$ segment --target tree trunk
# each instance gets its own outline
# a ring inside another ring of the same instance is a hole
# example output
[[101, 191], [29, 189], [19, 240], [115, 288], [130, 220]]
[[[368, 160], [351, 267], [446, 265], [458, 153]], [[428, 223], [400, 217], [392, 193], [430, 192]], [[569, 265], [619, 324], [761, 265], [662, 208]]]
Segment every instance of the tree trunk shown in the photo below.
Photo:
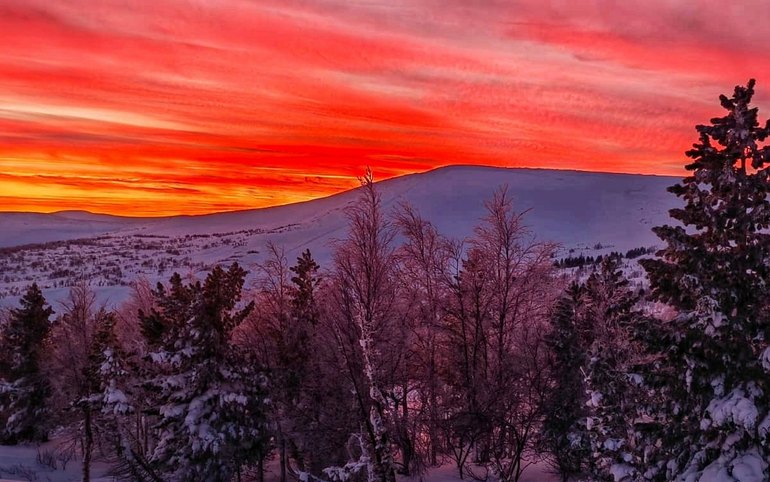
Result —
[[83, 411], [84, 417], [84, 438], [83, 451], [82, 476], [82, 482], [90, 482], [91, 461], [92, 457], [93, 443], [92, 420], [91, 407], [85, 407]]
[[287, 470], [286, 449], [286, 441], [283, 435], [281, 435], [280, 444], [280, 482], [287, 482]]
[[413, 462], [414, 450], [414, 446], [409, 428], [409, 416], [410, 416], [408, 404], [408, 381], [405, 380], [402, 385], [402, 428], [402, 448], [403, 474], [408, 477], [411, 473], [411, 467]]

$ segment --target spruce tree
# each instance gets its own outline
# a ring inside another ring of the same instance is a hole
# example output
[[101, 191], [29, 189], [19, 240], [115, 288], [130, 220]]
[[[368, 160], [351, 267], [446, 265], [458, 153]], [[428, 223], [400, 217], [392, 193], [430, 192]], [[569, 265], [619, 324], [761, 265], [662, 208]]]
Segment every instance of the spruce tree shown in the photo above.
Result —
[[[102, 441], [116, 442], [116, 426], [114, 418], [103, 413], [106, 410], [126, 409], [128, 402], [125, 396], [115, 385], [117, 376], [121, 374], [117, 353], [117, 342], [114, 334], [115, 314], [102, 308], [93, 317], [91, 321], [93, 333], [87, 347], [87, 355], [82, 371], [80, 395], [71, 405], [80, 413], [80, 427], [83, 453], [82, 462], [82, 481], [86, 482], [90, 480], [94, 446], [101, 446]], [[100, 435], [105, 439], [100, 441]]]
[[287, 403], [296, 409], [304, 379], [307, 375], [307, 365], [309, 358], [309, 341], [313, 330], [318, 321], [318, 308], [315, 302], [315, 291], [319, 282], [317, 274], [319, 266], [312, 257], [310, 251], [306, 250], [297, 260], [297, 264], [289, 269], [295, 275], [290, 279], [293, 285], [290, 290], [291, 305], [290, 312], [290, 325], [288, 330], [280, 335], [278, 350], [278, 365], [282, 373], [282, 388], [286, 391]]
[[315, 330], [320, 317], [316, 297], [320, 280], [318, 274], [320, 267], [313, 258], [309, 250], [305, 250], [297, 260], [296, 265], [288, 269], [295, 275], [291, 278], [292, 286], [290, 290], [291, 306], [290, 311], [291, 327], [285, 337], [286, 345], [280, 361], [283, 367], [286, 413], [292, 422], [292, 440], [294, 455], [300, 470], [320, 475], [322, 467], [319, 458], [325, 451], [320, 439], [326, 437], [321, 421], [324, 408], [318, 403], [322, 386], [316, 379], [321, 367], [317, 366], [317, 357], [313, 356], [316, 340]]
[[48, 436], [46, 422], [48, 418], [47, 402], [51, 392], [49, 383], [41, 369], [44, 353], [51, 329], [50, 317], [53, 313], [38, 286], [33, 283], [27, 290], [20, 302], [20, 308], [11, 310], [9, 321], [4, 327], [0, 340], [0, 355], [2, 362], [0, 385], [0, 443], [13, 444], [23, 441], [46, 441]]
[[292, 294], [292, 315], [295, 320], [314, 326], [317, 324], [319, 315], [315, 297], [320, 280], [318, 273], [320, 267], [313, 258], [309, 249], [306, 249], [298, 259], [296, 265], [289, 269], [296, 275], [290, 279], [294, 286]]
[[679, 312], [671, 322], [660, 323], [651, 334], [650, 349], [657, 354], [652, 368], [662, 399], [668, 400], [657, 413], [664, 429], [660, 441], [659, 478], [666, 480], [748, 480], [769, 480], [770, 450], [767, 437], [770, 428], [770, 352], [767, 348], [770, 325], [770, 263], [770, 206], [767, 199], [769, 147], [761, 145], [770, 133], [770, 122], [760, 127], [756, 107], [751, 106], [755, 81], [750, 79], [747, 86], [736, 86], [732, 97], [719, 96], [727, 115], [711, 119], [711, 125], [698, 125], [699, 141], [685, 154], [693, 161], [685, 167], [692, 173], [668, 190], [684, 200], [684, 207], [669, 212], [679, 225], [658, 227], [653, 230], [666, 243], [656, 259], [642, 261], [649, 277], [654, 299], [668, 304]]
[[177, 274], [172, 278], [170, 291], [160, 287], [154, 292], [158, 308], [149, 314], [140, 313], [144, 336], [153, 350], [150, 355], [153, 367], [150, 385], [159, 405], [157, 426], [160, 436], [151, 459], [153, 467], [165, 480], [228, 481], [238, 474], [242, 466], [258, 458], [264, 442], [264, 383], [254, 364], [231, 343], [231, 333], [253, 309], [253, 302], [238, 308], [246, 272], [235, 263], [227, 271], [217, 266], [204, 281], [185, 285]]
[[551, 455], [551, 464], [564, 482], [582, 473], [589, 453], [588, 438], [585, 429], [585, 419], [587, 412], [585, 402], [584, 371], [587, 361], [585, 341], [582, 333], [583, 321], [582, 308], [584, 286], [574, 281], [568, 288], [561, 298], [557, 301], [552, 318], [552, 328], [547, 339], [547, 344], [551, 353], [551, 367], [554, 384], [546, 400], [544, 408], [546, 414], [543, 425], [542, 449]]

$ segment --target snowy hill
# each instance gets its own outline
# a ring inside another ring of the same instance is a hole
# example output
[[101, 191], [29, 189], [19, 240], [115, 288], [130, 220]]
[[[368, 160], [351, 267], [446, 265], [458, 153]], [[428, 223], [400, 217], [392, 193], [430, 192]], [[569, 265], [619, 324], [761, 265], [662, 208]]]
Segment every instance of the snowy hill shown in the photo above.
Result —
[[[248, 268], [261, 260], [268, 240], [285, 247], [290, 262], [305, 248], [310, 248], [322, 265], [331, 260], [332, 240], [344, 237], [346, 229], [345, 208], [358, 199], [355, 190], [317, 200], [272, 208], [196, 216], [179, 216], [164, 218], [128, 218], [77, 212], [49, 214], [0, 213], [0, 247], [7, 247], [0, 255], [0, 294], [14, 298], [24, 286], [34, 279], [47, 288], [47, 295], [57, 298], [73, 278], [85, 275], [113, 301], [123, 298], [130, 282], [138, 276], [146, 276], [152, 280], [168, 278], [174, 270], [185, 273], [208, 269], [213, 264], [237, 261]], [[664, 190], [678, 180], [670, 177], [593, 173], [570, 171], [454, 166], [385, 181], [378, 184], [385, 209], [391, 211], [399, 202], [410, 202], [444, 234], [458, 238], [469, 236], [484, 213], [484, 203], [500, 185], [507, 185], [518, 211], [528, 211], [524, 221], [539, 238], [560, 243], [565, 254], [570, 250], [601, 253], [610, 250], [621, 251], [658, 244], [650, 228], [668, 221], [667, 211], [678, 202]], [[49, 243], [41, 246], [10, 248], [27, 243]]]

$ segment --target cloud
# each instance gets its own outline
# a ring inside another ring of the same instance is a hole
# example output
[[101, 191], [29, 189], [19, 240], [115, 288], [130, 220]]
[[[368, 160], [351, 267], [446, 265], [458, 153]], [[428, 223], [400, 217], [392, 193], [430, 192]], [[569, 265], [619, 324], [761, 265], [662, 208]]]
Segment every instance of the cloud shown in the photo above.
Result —
[[[719, 114], [717, 95], [757, 76], [760, 108], [770, 99], [770, 62], [763, 53], [770, 14], [759, 0], [733, 2], [666, 0], [644, 2], [588, 1], [481, 1], [395, 0], [391, 2], [352, 2], [340, 0], [247, 1], [166, 0], [142, 4], [119, 2], [13, 0], [0, 6], [0, 85], [0, 174], [14, 177], [15, 201], [4, 200], [7, 206], [32, 206], [45, 210], [89, 208], [91, 201], [122, 214], [198, 212], [263, 206], [312, 198], [356, 185], [355, 177], [369, 164], [381, 178], [456, 163], [675, 174], [682, 173], [683, 153], [695, 138], [693, 126]], [[46, 176], [45, 191], [33, 187], [35, 176]], [[132, 179], [131, 183], [88, 181], [93, 178]]]

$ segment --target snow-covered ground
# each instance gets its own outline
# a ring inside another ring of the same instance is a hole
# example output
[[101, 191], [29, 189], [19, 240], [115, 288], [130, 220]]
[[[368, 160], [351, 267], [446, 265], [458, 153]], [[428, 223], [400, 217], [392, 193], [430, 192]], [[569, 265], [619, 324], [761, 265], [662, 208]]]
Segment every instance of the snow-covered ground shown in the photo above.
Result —
[[[39, 447], [33, 446], [0, 446], [0, 481], [76, 482], [82, 480], [82, 469], [80, 461], [76, 458], [67, 461], [66, 465], [52, 455], [57, 453], [55, 442], [50, 442]], [[450, 461], [441, 466], [433, 468], [421, 476], [399, 477], [399, 482], [457, 482], [461, 480], [455, 467]], [[527, 467], [520, 482], [554, 482], [559, 479], [550, 472], [544, 462]], [[97, 459], [92, 468], [92, 482], [113, 482], [114, 478], [108, 475], [109, 468], [106, 463]], [[279, 479], [278, 462], [274, 460], [266, 465], [266, 482], [275, 482]]]
[[[69, 482], [77, 482], [82, 480], [82, 466], [80, 460], [76, 457], [61, 456], [62, 451], [58, 449], [56, 442], [51, 442], [38, 446], [31, 445], [9, 446], [0, 446], [0, 482], [9, 481]], [[107, 475], [108, 467], [104, 462], [96, 461], [92, 465], [91, 478], [92, 482], [112, 482], [114, 478]]]
[[[20, 292], [33, 281], [37, 280], [50, 300], [61, 300], [74, 279], [86, 277], [103, 300], [111, 305], [119, 304], [128, 295], [130, 283], [142, 275], [152, 282], [166, 279], [175, 271], [185, 274], [203, 272], [216, 264], [237, 261], [250, 270], [263, 259], [268, 240], [284, 247], [290, 262], [308, 247], [322, 266], [329, 266], [334, 240], [344, 237], [346, 230], [345, 208], [358, 199], [355, 190], [321, 199], [272, 208], [197, 216], [180, 216], [164, 218], [126, 218], [77, 212], [42, 214], [0, 213], [0, 257], [0, 304], [14, 304]], [[594, 173], [570, 171], [454, 166], [385, 181], [378, 184], [385, 210], [390, 212], [401, 202], [411, 203], [444, 234], [456, 238], [468, 237], [485, 213], [484, 203], [500, 186], [507, 185], [517, 210], [527, 211], [525, 222], [539, 239], [560, 243], [563, 255], [595, 255], [655, 245], [658, 240], [649, 228], [669, 221], [667, 211], [678, 203], [665, 189], [678, 180], [670, 177]], [[16, 248], [9, 247], [33, 242], [46, 244]]]

